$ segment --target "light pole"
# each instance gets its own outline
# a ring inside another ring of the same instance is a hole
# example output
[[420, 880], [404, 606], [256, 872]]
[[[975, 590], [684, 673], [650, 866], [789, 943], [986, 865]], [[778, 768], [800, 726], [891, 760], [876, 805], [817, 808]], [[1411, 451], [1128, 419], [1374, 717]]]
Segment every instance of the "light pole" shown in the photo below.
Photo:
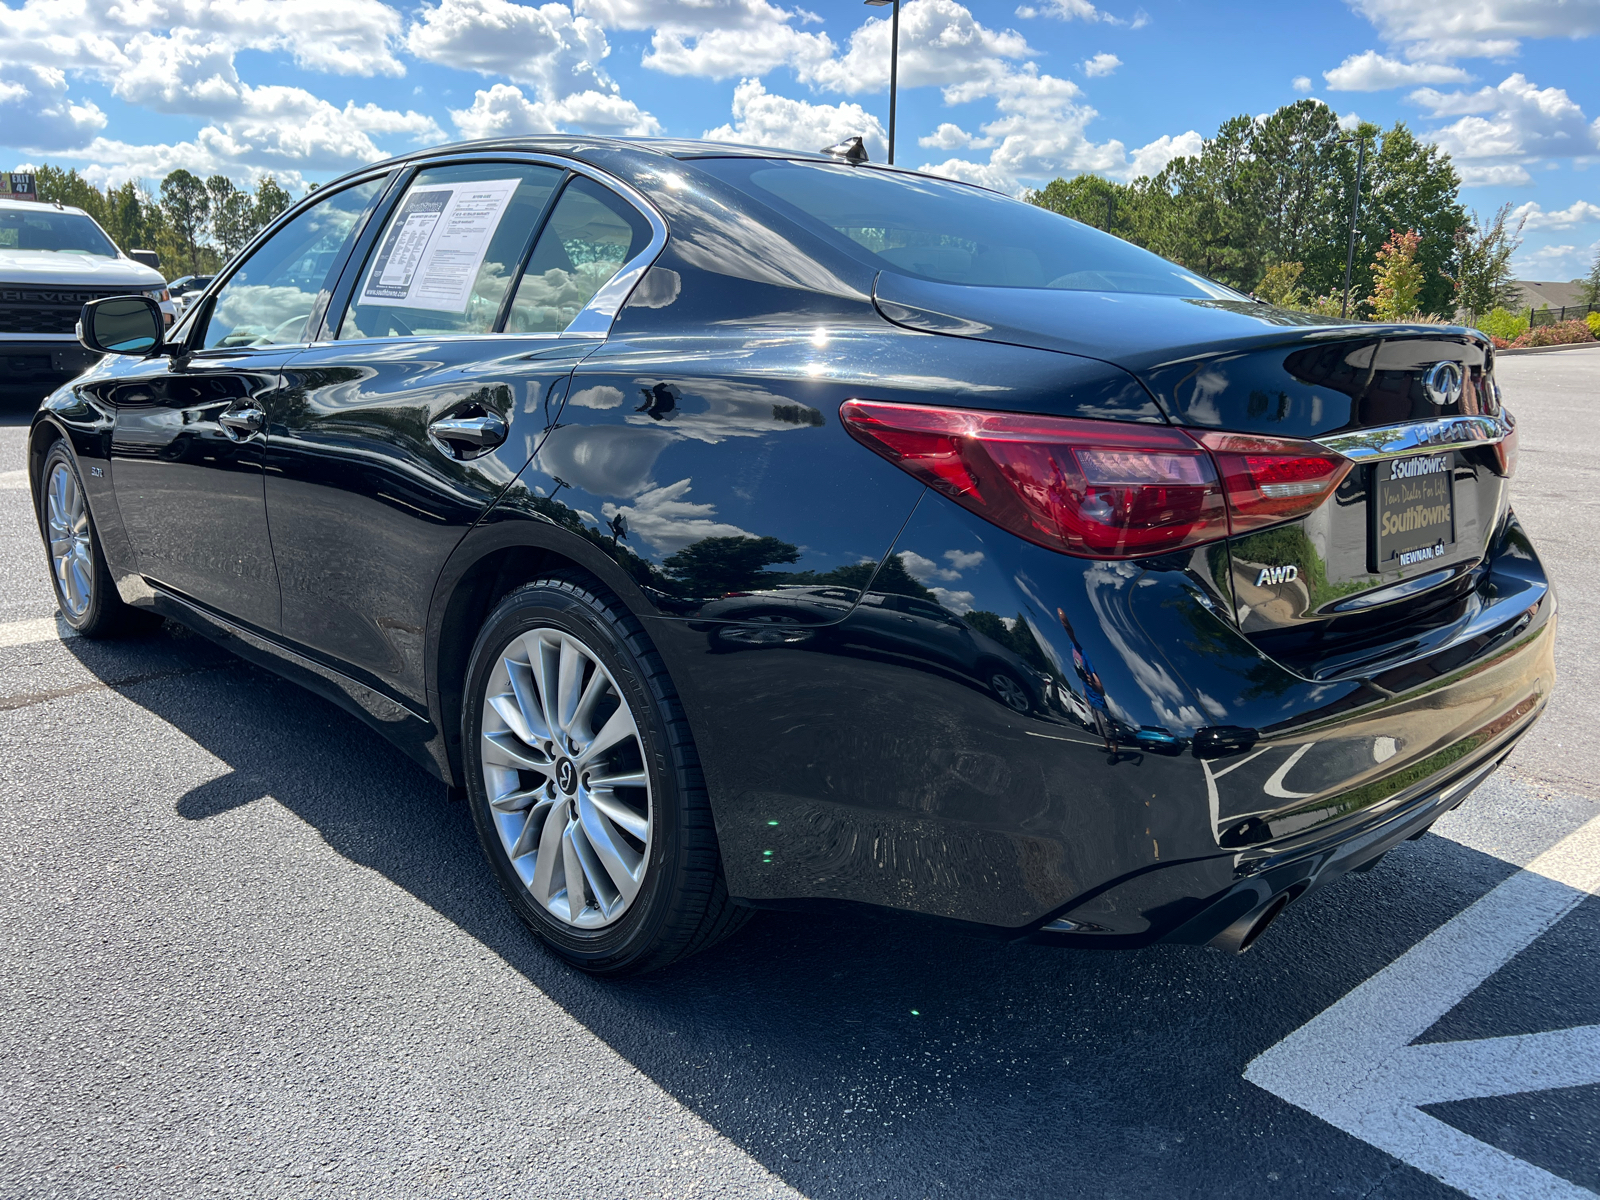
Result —
[[1336, 139], [1341, 144], [1349, 144], [1352, 140], [1358, 143], [1358, 154], [1350, 220], [1347, 254], [1347, 261], [1341, 310], [1341, 319], [1347, 319], [1352, 278], [1354, 252], [1366, 142], [1364, 134]]
[[897, 94], [898, 27], [899, 23], [900, 0], [863, 0], [867, 6], [876, 7], [892, 6], [891, 37], [891, 66], [887, 163], [893, 166], [895, 159], [896, 102]]

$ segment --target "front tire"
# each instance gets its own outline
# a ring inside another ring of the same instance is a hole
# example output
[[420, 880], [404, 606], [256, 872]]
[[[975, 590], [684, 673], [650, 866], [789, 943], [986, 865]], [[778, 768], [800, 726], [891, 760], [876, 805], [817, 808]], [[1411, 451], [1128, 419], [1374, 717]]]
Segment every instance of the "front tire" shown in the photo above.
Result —
[[122, 601], [108, 568], [76, 462], [63, 440], [53, 443], [43, 464], [36, 504], [60, 615], [79, 635], [89, 638], [103, 638], [148, 631], [161, 623], [160, 616], [135, 609]]
[[491, 613], [474, 647], [468, 670], [462, 733], [469, 802], [480, 843], [505, 894], [520, 918], [553, 950], [575, 966], [596, 975], [619, 976], [655, 969], [707, 947], [738, 929], [747, 913], [728, 899], [709, 805], [690, 731], [665, 666], [638, 621], [620, 603], [581, 576], [550, 576], [515, 590]]

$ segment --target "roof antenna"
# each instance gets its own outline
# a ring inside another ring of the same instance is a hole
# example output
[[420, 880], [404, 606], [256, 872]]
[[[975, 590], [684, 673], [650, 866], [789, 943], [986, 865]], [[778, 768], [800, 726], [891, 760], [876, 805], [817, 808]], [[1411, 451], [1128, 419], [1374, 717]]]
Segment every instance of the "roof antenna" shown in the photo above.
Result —
[[820, 153], [842, 159], [852, 165], [858, 165], [869, 161], [867, 152], [864, 146], [862, 137], [854, 136], [829, 147], [823, 148]]

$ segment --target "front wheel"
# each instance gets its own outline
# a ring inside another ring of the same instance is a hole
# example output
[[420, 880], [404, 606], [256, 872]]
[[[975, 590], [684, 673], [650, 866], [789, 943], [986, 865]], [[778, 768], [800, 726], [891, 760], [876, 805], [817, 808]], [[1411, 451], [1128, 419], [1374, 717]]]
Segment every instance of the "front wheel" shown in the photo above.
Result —
[[518, 588], [497, 607], [480, 634], [469, 665], [463, 731], [470, 803], [480, 843], [507, 897], [522, 920], [563, 958], [594, 975], [626, 975], [657, 968], [709, 946], [737, 929], [746, 913], [727, 898], [711, 814], [689, 728], [664, 665], [636, 618], [582, 577], [552, 577]]
[[159, 615], [134, 609], [123, 602], [110, 575], [76, 462], [64, 442], [57, 440], [48, 451], [41, 472], [37, 505], [40, 525], [44, 535], [54, 589], [61, 617], [82, 637], [101, 638], [148, 631], [161, 623]]

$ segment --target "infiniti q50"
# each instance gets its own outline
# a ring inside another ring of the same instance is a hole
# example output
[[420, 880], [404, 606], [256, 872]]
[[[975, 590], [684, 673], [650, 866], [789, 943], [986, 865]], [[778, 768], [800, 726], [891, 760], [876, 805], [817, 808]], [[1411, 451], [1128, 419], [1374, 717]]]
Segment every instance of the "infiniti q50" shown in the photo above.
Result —
[[370, 723], [468, 802], [488, 862], [519, 916], [560, 956], [599, 975], [656, 968], [718, 941], [760, 906], [915, 911], [1018, 938], [1117, 948], [1167, 940], [1245, 949], [1286, 905], [1422, 833], [1500, 763], [1541, 712], [1553, 682], [1554, 592], [1507, 499], [1517, 448], [1487, 338], [1466, 328], [1329, 322], [1259, 303], [1099, 231], [982, 188], [840, 157], [698, 143], [573, 137], [485, 142], [428, 151], [359, 170], [307, 196], [216, 277], [170, 332], [142, 296], [86, 305], [79, 335], [103, 360], [46, 400], [31, 428], [29, 468], [62, 616], [86, 636], [109, 636], [171, 617], [319, 691]]

